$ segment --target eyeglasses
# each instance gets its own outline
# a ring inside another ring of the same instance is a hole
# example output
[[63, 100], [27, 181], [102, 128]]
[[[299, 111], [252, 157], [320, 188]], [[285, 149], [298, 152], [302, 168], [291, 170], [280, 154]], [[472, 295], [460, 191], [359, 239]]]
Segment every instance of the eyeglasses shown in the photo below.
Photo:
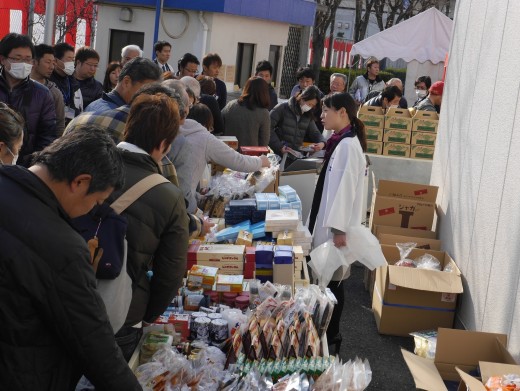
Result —
[[84, 64], [88, 66], [89, 67], [94, 68], [98, 68], [99, 65], [98, 64], [94, 64], [86, 62]]
[[8, 57], [8, 61], [11, 63], [23, 63], [32, 64], [32, 60], [33, 61], [32, 57], [22, 58], [14, 58]]

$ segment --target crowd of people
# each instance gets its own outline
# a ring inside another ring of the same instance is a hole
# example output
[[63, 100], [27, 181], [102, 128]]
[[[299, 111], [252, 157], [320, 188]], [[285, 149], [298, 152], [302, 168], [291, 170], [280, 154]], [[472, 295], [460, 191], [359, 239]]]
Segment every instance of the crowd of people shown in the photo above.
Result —
[[[127, 363], [141, 336], [142, 326], [155, 320], [165, 310], [180, 286], [185, 272], [188, 238], [204, 235], [211, 226], [197, 207], [198, 184], [208, 163], [212, 162], [239, 171], [254, 172], [271, 164], [266, 156], [245, 156], [232, 149], [214, 135], [236, 136], [240, 146], [268, 146], [279, 155], [299, 150], [306, 141], [314, 152], [323, 150], [326, 169], [321, 170], [312, 207], [309, 227], [314, 233], [315, 247], [331, 238], [338, 247], [346, 245], [346, 227], [361, 220], [361, 185], [365, 170], [366, 139], [363, 125], [355, 115], [360, 104], [388, 107], [408, 107], [402, 93], [402, 82], [395, 78], [385, 84], [380, 77], [377, 59], [367, 62], [367, 73], [355, 79], [348, 93], [344, 74], [333, 74], [330, 79], [330, 92], [326, 95], [315, 86], [315, 74], [309, 66], [298, 70], [290, 99], [280, 103], [271, 82], [273, 67], [268, 61], [260, 61], [237, 99], [228, 102], [226, 84], [218, 78], [222, 60], [217, 53], [209, 53], [200, 61], [193, 54], [185, 53], [174, 68], [170, 63], [172, 44], [161, 40], [154, 45], [155, 59], [146, 59], [137, 45], [123, 47], [120, 60], [108, 64], [102, 84], [95, 77], [101, 56], [90, 47], [75, 48], [66, 43], [34, 45], [27, 36], [9, 32], [0, 42], [0, 207], [4, 211], [0, 227], [3, 249], [0, 259], [2, 274], [0, 310], [0, 361], [0, 388], [73, 390], [82, 374], [99, 390], [141, 390]], [[76, 218], [95, 213], [153, 173], [169, 179], [148, 190], [122, 212], [128, 223], [127, 273], [132, 282], [127, 316], [119, 322], [103, 303], [109, 299], [97, 290], [90, 249], [78, 233]], [[421, 77], [417, 81], [417, 109], [434, 110], [441, 104], [443, 85]], [[338, 326], [342, 308], [342, 285], [337, 285], [346, 275], [338, 273], [332, 288], [338, 299], [331, 324]], [[340, 330], [332, 326], [330, 340], [336, 344], [341, 342]]]

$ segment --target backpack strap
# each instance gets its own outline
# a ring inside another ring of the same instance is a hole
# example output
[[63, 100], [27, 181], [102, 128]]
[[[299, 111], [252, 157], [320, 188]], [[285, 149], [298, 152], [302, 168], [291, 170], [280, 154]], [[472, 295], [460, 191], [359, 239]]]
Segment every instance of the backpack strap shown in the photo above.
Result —
[[124, 193], [110, 205], [113, 210], [118, 214], [120, 214], [128, 207], [138, 199], [144, 194], [151, 189], [156, 186], [163, 183], [170, 183], [165, 177], [159, 174], [155, 173], [144, 178], [135, 184]]

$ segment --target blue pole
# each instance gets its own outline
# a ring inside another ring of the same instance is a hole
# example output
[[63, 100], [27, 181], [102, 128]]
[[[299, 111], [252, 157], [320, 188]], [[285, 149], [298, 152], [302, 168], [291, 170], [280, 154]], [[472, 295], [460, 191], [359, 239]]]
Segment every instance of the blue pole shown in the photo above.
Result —
[[156, 6], [155, 21], [154, 36], [154, 40], [152, 44], [152, 53], [151, 58], [154, 59], [155, 57], [155, 51], [153, 50], [153, 46], [158, 40], [158, 34], [159, 30], [160, 18], [162, 6], [162, 0], [156, 0]]

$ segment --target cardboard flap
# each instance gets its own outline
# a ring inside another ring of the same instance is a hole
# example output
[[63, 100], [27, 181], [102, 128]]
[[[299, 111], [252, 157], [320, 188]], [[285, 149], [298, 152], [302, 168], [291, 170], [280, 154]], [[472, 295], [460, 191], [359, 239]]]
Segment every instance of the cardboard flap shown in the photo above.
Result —
[[520, 365], [507, 364], [491, 362], [479, 362], [479, 365], [482, 378], [482, 383], [485, 384], [490, 377], [494, 376], [498, 376], [508, 374], [513, 374], [520, 375]]
[[457, 274], [432, 270], [427, 270], [390, 265], [389, 267], [389, 282], [397, 286], [412, 289], [435, 292], [446, 293], [462, 293], [463, 290], [461, 278]]
[[486, 391], [486, 389], [482, 383], [482, 382], [471, 376], [466, 373], [457, 367], [456, 366], [456, 370], [468, 388], [472, 391]]
[[448, 391], [433, 361], [416, 355], [403, 349], [401, 349], [403, 357], [411, 373], [417, 388], [430, 391]]
[[386, 180], [380, 179], [378, 184], [377, 195], [380, 196], [409, 199], [418, 200], [435, 203], [437, 197], [438, 187], [421, 184]]
[[433, 112], [429, 111], [420, 110], [416, 112], [413, 118], [416, 119], [438, 120], [439, 120], [439, 116], [438, 116], [437, 112]]
[[380, 115], [384, 115], [384, 113], [382, 107], [370, 106], [361, 106], [358, 112], [358, 117], [360, 113], [361, 114]]

